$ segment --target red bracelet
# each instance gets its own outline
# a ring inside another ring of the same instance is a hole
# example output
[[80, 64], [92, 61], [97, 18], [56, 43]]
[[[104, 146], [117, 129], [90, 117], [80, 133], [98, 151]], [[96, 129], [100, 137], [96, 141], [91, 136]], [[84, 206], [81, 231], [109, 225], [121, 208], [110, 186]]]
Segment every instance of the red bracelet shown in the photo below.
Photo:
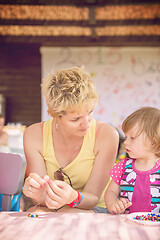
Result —
[[76, 190], [78, 194], [77, 200], [76, 198], [74, 201], [69, 204], [66, 204], [69, 206], [74, 208], [75, 207], [81, 203], [83, 199], [83, 197], [82, 193]]

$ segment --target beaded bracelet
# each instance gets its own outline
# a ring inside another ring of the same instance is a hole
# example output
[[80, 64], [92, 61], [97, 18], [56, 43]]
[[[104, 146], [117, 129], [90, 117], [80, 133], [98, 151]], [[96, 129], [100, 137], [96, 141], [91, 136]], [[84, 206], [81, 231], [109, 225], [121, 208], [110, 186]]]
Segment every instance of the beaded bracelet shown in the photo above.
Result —
[[78, 194], [77, 200], [76, 198], [73, 202], [71, 202], [70, 204], [66, 204], [69, 206], [74, 208], [82, 202], [83, 198], [83, 197], [82, 193], [76, 190]]

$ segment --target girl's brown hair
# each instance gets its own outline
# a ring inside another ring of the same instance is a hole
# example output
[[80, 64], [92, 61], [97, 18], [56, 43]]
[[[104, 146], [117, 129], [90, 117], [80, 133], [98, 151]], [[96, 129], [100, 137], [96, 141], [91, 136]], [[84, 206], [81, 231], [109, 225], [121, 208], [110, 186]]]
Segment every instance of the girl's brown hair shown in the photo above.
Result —
[[160, 156], [160, 110], [156, 108], [150, 107], [143, 107], [134, 112], [125, 119], [122, 125], [122, 129], [125, 134], [129, 129], [130, 129], [137, 124], [138, 124], [137, 135], [141, 134], [142, 132], [146, 132], [145, 133], [151, 142], [153, 151], [159, 158]]

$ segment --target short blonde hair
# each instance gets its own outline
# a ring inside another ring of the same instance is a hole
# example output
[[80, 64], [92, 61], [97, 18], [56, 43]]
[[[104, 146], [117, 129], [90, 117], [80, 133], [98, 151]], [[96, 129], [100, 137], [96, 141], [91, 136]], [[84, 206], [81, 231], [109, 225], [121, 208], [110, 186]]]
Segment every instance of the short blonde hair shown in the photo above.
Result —
[[53, 74], [49, 75], [48, 77], [44, 79], [41, 85], [42, 89], [42, 91], [46, 99], [46, 103], [48, 107], [48, 112], [52, 117], [59, 116], [63, 114], [67, 111], [73, 111], [82, 109], [84, 106], [89, 107], [90, 104], [94, 104], [94, 106], [97, 102], [98, 98], [96, 91], [95, 91], [93, 82], [89, 74], [85, 72], [83, 68], [81, 67], [74, 67], [70, 68], [64, 69], [57, 71], [55, 75]]
[[151, 142], [152, 143], [153, 151], [159, 158], [160, 156], [160, 110], [156, 108], [150, 107], [143, 107], [134, 112], [126, 118], [122, 124], [122, 129], [125, 134], [126, 132], [137, 124], [138, 124], [137, 135], [141, 134], [142, 132], [146, 132], [145, 133]]

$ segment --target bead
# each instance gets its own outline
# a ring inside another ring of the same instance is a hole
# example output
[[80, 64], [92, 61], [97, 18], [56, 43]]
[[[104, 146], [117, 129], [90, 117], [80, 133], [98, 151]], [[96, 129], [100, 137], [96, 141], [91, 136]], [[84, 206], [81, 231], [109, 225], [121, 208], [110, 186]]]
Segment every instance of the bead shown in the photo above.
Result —
[[145, 215], [138, 215], [133, 218], [133, 219], [145, 221], [160, 222], [160, 215], [152, 214], [149, 214]]
[[28, 217], [31, 217], [34, 218], [39, 216], [36, 214], [28, 214]]

